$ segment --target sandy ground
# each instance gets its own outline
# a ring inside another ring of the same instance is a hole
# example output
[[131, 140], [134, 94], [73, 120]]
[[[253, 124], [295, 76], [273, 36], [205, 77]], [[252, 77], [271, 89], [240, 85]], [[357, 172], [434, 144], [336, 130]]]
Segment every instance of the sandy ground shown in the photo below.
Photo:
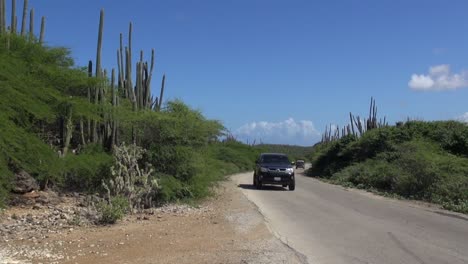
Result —
[[132, 215], [115, 225], [106, 227], [78, 227], [70, 228], [60, 234], [51, 234], [45, 238], [35, 242], [28, 240], [17, 240], [5, 242], [0, 242], [0, 263], [162, 263], [304, 263], [300, 255], [284, 244], [272, 234], [265, 223], [264, 219], [255, 206], [244, 196], [235, 182], [231, 180], [223, 183], [217, 189], [217, 195], [202, 203], [199, 207], [186, 210], [182, 213], [167, 211], [143, 215]]

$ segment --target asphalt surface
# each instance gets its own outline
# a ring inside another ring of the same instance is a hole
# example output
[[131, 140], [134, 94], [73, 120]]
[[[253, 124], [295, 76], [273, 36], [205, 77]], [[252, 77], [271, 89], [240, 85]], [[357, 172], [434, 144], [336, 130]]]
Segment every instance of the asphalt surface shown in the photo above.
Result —
[[285, 188], [273, 186], [257, 190], [252, 186], [252, 173], [235, 175], [234, 179], [243, 192], [259, 209], [264, 216], [270, 229], [285, 243], [307, 258], [307, 263], [328, 264], [347, 264], [362, 263], [391, 264], [440, 264], [445, 263], [449, 264], [468, 263], [468, 216], [410, 202], [381, 197], [359, 190], [346, 189], [340, 186], [332, 185], [302, 175], [299, 169], [296, 173], [296, 191], [289, 191]]

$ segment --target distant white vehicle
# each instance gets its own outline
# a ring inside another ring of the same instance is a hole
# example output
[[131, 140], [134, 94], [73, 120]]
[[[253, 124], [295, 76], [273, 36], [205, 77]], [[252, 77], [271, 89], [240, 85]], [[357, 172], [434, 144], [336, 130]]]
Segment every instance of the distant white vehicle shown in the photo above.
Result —
[[296, 165], [296, 169], [300, 168], [305, 169], [305, 161], [303, 160], [296, 160], [295, 165]]

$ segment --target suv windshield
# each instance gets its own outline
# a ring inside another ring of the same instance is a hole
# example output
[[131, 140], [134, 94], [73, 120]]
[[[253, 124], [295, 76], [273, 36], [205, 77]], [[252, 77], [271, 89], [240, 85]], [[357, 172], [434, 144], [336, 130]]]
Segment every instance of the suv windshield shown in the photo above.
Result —
[[264, 155], [262, 158], [262, 163], [281, 163], [279, 164], [288, 163], [288, 164], [290, 163], [287, 157], [288, 156], [280, 155]]

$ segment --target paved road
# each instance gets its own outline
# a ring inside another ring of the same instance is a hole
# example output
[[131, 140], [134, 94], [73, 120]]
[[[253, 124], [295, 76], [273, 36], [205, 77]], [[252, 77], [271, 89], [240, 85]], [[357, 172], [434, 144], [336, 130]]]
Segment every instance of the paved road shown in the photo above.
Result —
[[391, 264], [440, 264], [445, 263], [449, 264], [468, 263], [468, 216], [452, 213], [423, 206], [410, 202], [394, 200], [377, 196], [359, 190], [347, 190], [342, 187], [328, 184], [300, 175], [296, 171], [296, 191], [288, 191], [280, 187], [268, 187], [263, 190], [255, 190], [252, 185], [252, 173], [235, 175], [234, 179], [247, 197], [256, 204], [266, 219], [272, 231], [293, 248], [307, 257], [308, 263], [327, 264], [345, 264], [362, 263]]

